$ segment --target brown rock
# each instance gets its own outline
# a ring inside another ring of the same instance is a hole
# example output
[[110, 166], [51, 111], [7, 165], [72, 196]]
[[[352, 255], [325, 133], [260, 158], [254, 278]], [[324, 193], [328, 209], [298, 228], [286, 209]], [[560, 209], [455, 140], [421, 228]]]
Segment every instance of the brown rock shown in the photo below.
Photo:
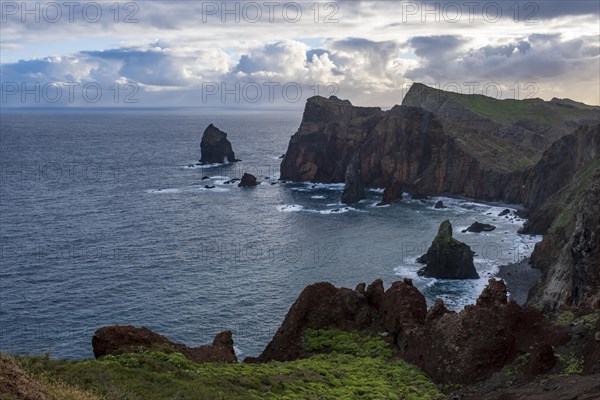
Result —
[[377, 279], [366, 288], [366, 294], [369, 304], [373, 306], [376, 310], [380, 310], [382, 303], [383, 305], [384, 293], [385, 293], [382, 279]]
[[286, 361], [297, 359], [306, 355], [303, 345], [302, 335], [306, 328], [321, 329], [331, 327], [347, 330], [363, 330], [371, 327], [376, 317], [376, 310], [369, 303], [366, 296], [360, 292], [346, 288], [336, 288], [331, 283], [321, 282], [310, 285], [305, 288], [289, 310], [283, 322], [273, 338], [256, 361], [264, 362], [273, 360]]
[[167, 338], [152, 331], [145, 327], [137, 328], [130, 326], [113, 326], [100, 328], [94, 334], [92, 341], [93, 351], [96, 358], [111, 354], [112, 355], [134, 352], [139, 348], [150, 349], [154, 351], [171, 351], [180, 352], [190, 360], [198, 363], [211, 362], [237, 362], [237, 358], [234, 351], [231, 331], [225, 331], [218, 334], [215, 338], [212, 345], [206, 345], [194, 348], [188, 347], [182, 344], [170, 342]]
[[33, 379], [20, 368], [13, 358], [5, 354], [0, 353], [0, 398], [4, 399], [25, 400], [48, 400], [49, 396], [45, 388], [38, 382]]
[[547, 343], [537, 347], [532, 351], [528, 360], [524, 367], [524, 373], [528, 376], [535, 376], [548, 373], [553, 369], [557, 362], [557, 358], [554, 353], [554, 349], [551, 345]]
[[491, 307], [504, 305], [507, 304], [507, 289], [505, 284], [503, 280], [498, 281], [494, 279], [489, 279], [488, 284], [484, 289], [480, 295], [476, 302], [477, 306], [489, 308]]

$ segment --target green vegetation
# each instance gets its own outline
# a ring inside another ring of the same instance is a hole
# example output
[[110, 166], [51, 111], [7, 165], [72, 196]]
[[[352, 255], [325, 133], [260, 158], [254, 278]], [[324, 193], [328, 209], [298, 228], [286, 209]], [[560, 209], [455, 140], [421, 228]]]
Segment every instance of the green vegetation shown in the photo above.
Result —
[[304, 336], [306, 349], [310, 352], [327, 353], [336, 353], [349, 354], [360, 357], [388, 358], [393, 355], [393, 351], [388, 344], [379, 338], [375, 338], [368, 335], [334, 329], [326, 329], [324, 330], [307, 330]]
[[577, 317], [575, 315], [572, 311], [565, 311], [558, 314], [555, 318], [555, 323], [559, 325], [569, 325], [572, 323], [583, 326], [588, 332], [594, 331], [597, 323], [600, 318], [600, 312], [595, 312]]
[[583, 359], [579, 358], [572, 354], [567, 354], [563, 355], [558, 355], [559, 362], [563, 365], [562, 374], [567, 375], [580, 375], [583, 371]]
[[64, 386], [82, 392], [81, 397], [69, 397], [73, 399], [145, 399], [222, 399], [226, 400], [277, 399], [386, 399], [429, 400], [442, 399], [442, 395], [424, 373], [404, 361], [391, 359], [392, 351], [382, 338], [335, 330], [315, 330], [305, 332], [305, 343], [310, 352], [329, 352], [290, 362], [271, 362], [263, 364], [227, 364], [219, 363], [197, 364], [190, 361], [180, 354], [146, 351], [107, 357], [97, 360], [74, 361], [52, 360], [48, 356], [18, 357], [19, 365], [34, 377], [47, 384]]
[[504, 366], [501, 372], [508, 377], [517, 375], [522, 369], [525, 365], [529, 359], [530, 355], [529, 353], [523, 353], [510, 363]]

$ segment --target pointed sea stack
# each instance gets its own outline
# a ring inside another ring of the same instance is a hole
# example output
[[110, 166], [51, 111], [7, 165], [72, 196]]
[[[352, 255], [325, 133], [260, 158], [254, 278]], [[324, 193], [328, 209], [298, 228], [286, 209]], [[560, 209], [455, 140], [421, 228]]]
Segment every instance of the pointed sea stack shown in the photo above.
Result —
[[432, 277], [442, 279], [478, 279], [479, 276], [474, 266], [473, 259], [473, 253], [469, 246], [457, 240], [452, 237], [452, 226], [449, 220], [445, 220], [441, 224], [437, 234], [426, 254], [416, 260], [417, 262], [426, 264], [426, 266], [417, 272], [420, 276]]
[[216, 127], [211, 123], [205, 130], [202, 137], [201, 146], [201, 157], [200, 164], [211, 164], [231, 162], [239, 161], [235, 157], [231, 144], [227, 138], [227, 134]]

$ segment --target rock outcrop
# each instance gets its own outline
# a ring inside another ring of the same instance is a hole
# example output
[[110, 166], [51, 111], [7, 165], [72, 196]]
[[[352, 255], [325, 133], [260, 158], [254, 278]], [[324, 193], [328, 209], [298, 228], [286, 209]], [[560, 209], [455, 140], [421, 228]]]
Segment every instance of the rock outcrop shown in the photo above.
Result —
[[316, 283], [305, 288], [290, 309], [278, 331], [260, 356], [253, 361], [264, 362], [273, 360], [288, 361], [307, 356], [303, 346], [303, 332], [307, 329], [339, 328], [345, 330], [370, 330], [376, 332], [384, 330], [391, 334], [395, 340], [397, 336], [405, 337], [415, 326], [422, 324], [426, 313], [425, 297], [408, 281], [396, 282], [385, 292], [381, 280], [376, 280], [365, 289], [365, 284], [358, 285], [356, 289], [338, 288], [326, 282]]
[[539, 311], [529, 308], [524, 308], [506, 298], [506, 289], [502, 281], [491, 280], [475, 305], [466, 306], [464, 310], [458, 313], [448, 311], [439, 303], [428, 312], [423, 328], [415, 331], [408, 340], [407, 351], [403, 357], [421, 368], [437, 382], [451, 383], [471, 383], [487, 377], [515, 358], [518, 354], [530, 352], [533, 347], [549, 345], [554, 346], [564, 344], [568, 339], [568, 333], [564, 328], [552, 325]]
[[385, 292], [381, 280], [375, 281], [365, 289], [366, 284], [359, 284], [356, 289], [336, 288], [328, 283], [318, 283], [307, 286], [290, 309], [278, 331], [261, 355], [247, 362], [288, 361], [310, 355], [304, 350], [303, 333], [307, 328], [320, 329], [333, 327], [345, 330], [364, 330], [376, 333], [385, 333], [386, 340], [395, 348], [399, 356], [423, 369], [434, 381], [444, 383], [471, 383], [488, 377], [521, 354], [539, 350], [540, 363], [531, 366], [531, 372], [551, 362], [547, 347], [562, 345], [568, 340], [568, 332], [565, 328], [554, 325], [536, 309], [520, 306], [512, 300], [508, 301], [506, 287], [502, 281], [491, 280], [475, 305], [468, 306], [459, 313], [449, 311], [439, 299], [428, 312], [423, 295], [407, 280], [396, 282]]
[[365, 190], [362, 180], [360, 151], [355, 154], [355, 155], [349, 164], [348, 164], [345, 176], [345, 186], [342, 195], [342, 203], [350, 205], [356, 203], [365, 198]]
[[231, 144], [227, 138], [227, 134], [216, 127], [211, 123], [205, 130], [202, 137], [201, 146], [201, 157], [200, 164], [211, 164], [232, 162], [239, 161], [236, 158]]
[[453, 238], [452, 233], [452, 225], [447, 219], [440, 224], [438, 232], [426, 254], [418, 258], [417, 262], [425, 264], [427, 266], [418, 271], [419, 275], [443, 279], [478, 279], [479, 276], [474, 266], [473, 257], [473, 252], [469, 246]]
[[256, 177], [248, 173], [244, 173], [238, 185], [238, 187], [250, 187], [257, 186], [258, 182]]
[[212, 362], [222, 362], [233, 363], [238, 361], [233, 348], [233, 341], [231, 331], [225, 331], [217, 334], [211, 345], [205, 345], [193, 348], [180, 344], [171, 342], [165, 337], [156, 333], [145, 327], [139, 328], [131, 326], [111, 326], [101, 328], [96, 331], [92, 339], [93, 352], [96, 358], [111, 354], [121, 354], [135, 351], [139, 348], [150, 349], [156, 351], [174, 351], [179, 352], [192, 361], [197, 363]]

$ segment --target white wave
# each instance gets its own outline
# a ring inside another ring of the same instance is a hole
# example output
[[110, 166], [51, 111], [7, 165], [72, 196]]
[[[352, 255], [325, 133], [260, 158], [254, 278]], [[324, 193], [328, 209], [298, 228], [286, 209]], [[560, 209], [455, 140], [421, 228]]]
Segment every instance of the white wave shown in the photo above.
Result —
[[277, 210], [281, 212], [298, 212], [304, 210], [304, 207], [300, 205], [294, 204], [290, 204], [292, 205], [283, 205], [277, 206]]
[[351, 211], [359, 211], [351, 207], [342, 207], [340, 208], [331, 209], [327, 210], [322, 210], [318, 212], [321, 214], [338, 214], [345, 213]]
[[310, 197], [312, 198], [310, 199], [325, 199], [328, 197], [321, 195], [315, 195]]
[[168, 194], [169, 194], [182, 192], [181, 191], [181, 189], [175, 188], [168, 188], [164, 189], [149, 189], [145, 191], [148, 193]]
[[371, 188], [367, 190], [370, 192], [379, 194], [383, 194], [385, 189], [381, 188]]

